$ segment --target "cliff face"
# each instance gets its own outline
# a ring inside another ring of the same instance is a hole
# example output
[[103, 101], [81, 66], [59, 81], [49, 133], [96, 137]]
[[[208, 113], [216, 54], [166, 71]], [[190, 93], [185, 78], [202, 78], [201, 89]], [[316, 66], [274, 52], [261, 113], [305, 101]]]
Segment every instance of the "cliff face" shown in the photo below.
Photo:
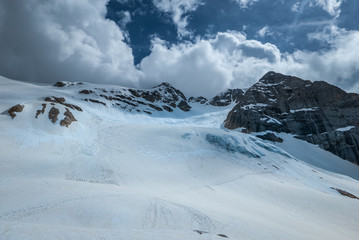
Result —
[[318, 145], [322, 148], [331, 152], [345, 159], [357, 164], [359, 163], [359, 94], [348, 93], [337, 87], [322, 81], [314, 82], [273, 72], [268, 72], [241, 97], [241, 101], [230, 111], [225, 122], [225, 127], [230, 129], [243, 128], [250, 132], [260, 132], [270, 130], [270, 131], [291, 133], [296, 135], [299, 138]]

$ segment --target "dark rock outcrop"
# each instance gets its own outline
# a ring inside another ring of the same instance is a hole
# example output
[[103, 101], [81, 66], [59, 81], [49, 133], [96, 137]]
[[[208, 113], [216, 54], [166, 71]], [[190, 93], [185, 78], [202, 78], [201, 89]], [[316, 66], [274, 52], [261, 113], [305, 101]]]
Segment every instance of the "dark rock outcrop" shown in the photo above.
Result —
[[283, 142], [283, 139], [279, 137], [272, 133], [267, 133], [263, 135], [257, 135], [258, 138], [262, 138], [261, 139], [270, 141], [275, 142], [281, 142], [279, 143]]
[[95, 93], [93, 91], [84, 89], [78, 92], [81, 94], [90, 94]]
[[96, 89], [92, 90], [84, 89], [78, 93], [85, 94], [91, 94], [95, 96], [90, 99], [82, 99], [85, 101], [103, 104], [104, 106], [111, 105], [119, 107], [130, 112], [143, 112], [147, 114], [151, 114], [154, 112], [160, 112], [164, 110], [168, 112], [173, 112], [176, 107], [183, 111], [188, 111], [192, 108], [188, 103], [187, 99], [183, 93], [169, 84], [170, 83], [163, 83], [150, 89], [137, 89], [127, 88], [115, 90], [116, 89]]
[[187, 102], [183, 100], [181, 100], [178, 104], [178, 108], [185, 112], [190, 111], [191, 107], [192, 106], [189, 106]]
[[187, 100], [190, 102], [194, 102], [202, 104], [208, 104], [208, 99], [204, 97], [200, 96], [198, 97], [191, 97]]
[[52, 123], [56, 123], [57, 119], [58, 121], [58, 116], [60, 112], [58, 111], [60, 110], [54, 107], [52, 107], [49, 112], [48, 114], [48, 118], [50, 119]]
[[41, 110], [37, 110], [35, 117], [35, 119], [36, 117], [37, 119], [40, 114], [44, 114], [47, 104], [43, 103], [45, 104], [42, 104], [42, 109]]
[[83, 111], [82, 108], [76, 105], [72, 104], [66, 103], [66, 99], [63, 97], [57, 97], [54, 96], [50, 97], [45, 97], [44, 99], [46, 102], [57, 103], [65, 106], [70, 108], [74, 110], [81, 111], [81, 112]]
[[58, 81], [60, 82], [56, 82], [53, 86], [58, 87], [63, 87], [67, 86], [67, 83], [66, 82]]
[[[70, 109], [72, 109], [76, 111], [80, 111], [81, 108], [75, 105], [66, 102], [65, 98], [61, 97], [48, 97], [44, 98], [47, 101], [41, 105], [37, 102], [33, 103], [29, 103], [38, 107], [42, 106], [41, 107], [41, 109], [37, 110], [35, 114], [35, 118], [37, 119], [41, 116], [39, 115], [45, 114], [48, 105], [52, 108], [48, 110], [47, 114], [47, 118], [53, 123], [57, 123], [59, 119], [59, 115], [61, 112], [62, 107], [59, 105], [68, 106], [70, 107], [68, 109], [66, 106], [64, 114], [65, 117], [59, 122], [60, 126], [64, 126], [68, 127], [72, 122], [77, 121]], [[6, 113], [8, 113], [13, 119], [16, 115], [15, 112], [19, 113], [23, 110], [25, 106], [23, 105], [18, 104], [9, 109]], [[46, 103], [47, 102], [50, 102], [50, 104]]]
[[18, 113], [23, 111], [24, 107], [24, 105], [18, 104], [12, 107], [7, 111], [9, 115], [10, 115], [13, 120], [16, 116], [15, 112], [19, 112]]
[[[240, 89], [229, 89], [209, 100], [203, 96], [186, 98], [186, 97], [182, 92], [166, 82], [165, 82], [150, 89], [136, 89], [132, 88], [114, 89], [105, 89], [101, 88], [85, 89], [80, 90], [79, 93], [83, 95], [91, 95], [91, 98], [82, 98], [83, 101], [97, 103], [107, 106], [115, 106], [130, 112], [142, 112], [148, 114], [150, 114], [163, 111], [172, 112], [177, 108], [182, 111], [187, 112], [191, 110], [193, 103], [198, 103], [204, 105], [209, 105], [222, 107], [227, 106], [234, 102], [238, 102], [242, 99], [244, 92]], [[50, 100], [58, 102], [53, 96]]]
[[84, 101], [89, 102], [100, 104], [104, 105], [105, 107], [106, 105], [106, 103], [100, 101], [95, 99], [83, 99]]
[[[265, 75], [245, 93], [238, 104], [230, 111], [225, 122], [225, 127], [231, 129], [239, 128], [240, 127], [245, 128], [250, 132], [260, 132], [268, 130], [276, 132], [283, 132], [295, 134], [297, 137], [318, 145], [324, 149], [329, 151], [345, 159], [357, 164], [359, 163], [359, 94], [348, 93], [337, 87], [329, 84], [323, 81], [313, 82], [292, 76], [288, 76], [273, 72], [270, 72]], [[350, 130], [340, 131], [339, 129], [348, 127], [353, 126]]]
[[64, 126], [68, 127], [72, 122], [77, 121], [73, 114], [72, 113], [67, 107], [66, 110], [64, 113], [65, 117], [64, 119], [60, 121], [60, 125], [63, 126]]
[[81, 85], [84, 83], [80, 82], [72, 82], [62, 81], [58, 81], [60, 82], [56, 82], [53, 86], [58, 87], [65, 87], [72, 86]]
[[227, 106], [231, 104], [233, 102], [237, 103], [242, 100], [244, 92], [240, 89], [229, 89], [224, 92], [212, 98], [209, 104], [215, 106]]

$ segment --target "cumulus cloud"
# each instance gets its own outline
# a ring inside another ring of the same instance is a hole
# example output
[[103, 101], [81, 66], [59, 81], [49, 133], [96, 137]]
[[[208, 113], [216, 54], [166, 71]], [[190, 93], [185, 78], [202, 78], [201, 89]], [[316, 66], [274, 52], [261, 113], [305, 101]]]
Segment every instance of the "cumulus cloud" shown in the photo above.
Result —
[[[272, 70], [313, 80], [324, 80], [350, 91], [359, 91], [359, 59], [356, 54], [359, 50], [359, 31], [348, 31], [333, 25], [320, 32], [309, 34], [308, 38], [313, 41], [321, 41], [329, 44], [329, 48], [317, 52], [299, 51], [292, 53], [281, 52], [275, 45], [250, 39], [243, 33], [235, 31], [220, 32], [211, 37], [203, 38], [198, 37], [194, 42], [184, 42], [174, 45], [157, 38], [153, 39], [151, 53], [138, 66], [134, 66], [131, 48], [123, 42], [124, 34], [114, 22], [105, 19], [106, 9], [106, 1], [87, 1], [83, 0], [73, 1], [14, 0], [14, 1], [0, 1], [0, 75], [21, 80], [52, 83], [61, 80], [106, 83], [114, 83], [119, 85], [141, 87], [150, 87], [162, 82], [169, 82], [183, 91], [186, 95], [211, 97], [223, 89], [249, 87], [268, 71]], [[182, 7], [182, 13], [196, 8], [194, 2], [188, 1], [187, 7]], [[171, 9], [170, 5], [163, 5], [165, 9]]]
[[178, 36], [180, 37], [192, 35], [190, 31], [186, 29], [188, 22], [188, 16], [185, 15], [186, 13], [194, 11], [198, 8], [199, 5], [203, 4], [203, 0], [153, 0], [153, 2], [158, 9], [164, 12], [170, 13], [172, 15], [172, 19], [175, 24], [176, 24], [178, 32]]
[[194, 43], [185, 43], [169, 46], [160, 41], [155, 41], [152, 49], [152, 53], [142, 61], [140, 65], [145, 77], [144, 83], [159, 83], [165, 81], [169, 82], [182, 90], [188, 95], [202, 95], [206, 97], [210, 97], [216, 94], [221, 90], [231, 87], [242, 87], [247, 86], [258, 79], [258, 67], [261, 74], [268, 70], [270, 65], [280, 61], [280, 51], [273, 45], [268, 43], [264, 44], [254, 40], [247, 40], [245, 35], [239, 32], [231, 31], [232, 32], [218, 33], [214, 38], [207, 40], [198, 40]]
[[332, 45], [331, 49], [324, 51], [314, 52], [298, 51], [289, 56], [286, 65], [287, 71], [305, 78], [315, 80], [324, 80], [341, 87], [348, 91], [359, 92], [359, 85], [358, 81], [359, 77], [359, 59], [356, 54], [359, 50], [359, 31], [346, 31], [341, 28], [341, 34], [336, 37], [337, 38], [330, 39]]
[[137, 86], [141, 72], [134, 68], [132, 50], [123, 42], [124, 38], [123, 34], [117, 25], [113, 22], [105, 19], [107, 1], [86, 1], [82, 0], [76, 1], [68, 1], [17, 0], [13, 1], [0, 1], [0, 9], [5, 10], [0, 12], [0, 74], [11, 78], [37, 82], [53, 82], [61, 80], [72, 81], [103, 82], [114, 83], [131, 86]]
[[144, 82], [153, 84], [166, 81], [181, 89], [188, 95], [202, 95], [206, 97], [210, 97], [227, 88], [239, 88], [248, 87], [259, 80], [262, 75], [271, 70], [312, 80], [324, 80], [336, 85], [340, 86], [349, 91], [357, 91], [359, 87], [357, 80], [359, 73], [359, 60], [356, 54], [359, 50], [359, 31], [347, 31], [340, 29], [341, 33], [331, 40], [331, 46], [329, 50], [316, 52], [302, 51], [297, 51], [291, 54], [281, 52], [275, 45], [247, 39], [245, 35], [234, 31], [219, 33], [211, 39], [205, 40], [201, 39], [194, 43], [185, 43], [170, 46], [162, 41], [155, 41], [150, 55], [143, 60], [140, 65], [145, 77]]

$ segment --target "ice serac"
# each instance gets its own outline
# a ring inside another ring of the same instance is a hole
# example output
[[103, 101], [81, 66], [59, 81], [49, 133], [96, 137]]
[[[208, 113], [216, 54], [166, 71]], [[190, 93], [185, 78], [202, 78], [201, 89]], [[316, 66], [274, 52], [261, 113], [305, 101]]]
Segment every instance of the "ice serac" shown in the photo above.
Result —
[[283, 132], [295, 134], [299, 138], [320, 146], [320, 147], [354, 163], [359, 164], [359, 94], [348, 93], [337, 87], [329, 84], [323, 81], [316, 81], [314, 82], [273, 72], [268, 72], [259, 81], [246, 91], [241, 100], [229, 113], [225, 122], [225, 127], [230, 129], [243, 128], [251, 132], [261, 132], [269, 130], [276, 132]]

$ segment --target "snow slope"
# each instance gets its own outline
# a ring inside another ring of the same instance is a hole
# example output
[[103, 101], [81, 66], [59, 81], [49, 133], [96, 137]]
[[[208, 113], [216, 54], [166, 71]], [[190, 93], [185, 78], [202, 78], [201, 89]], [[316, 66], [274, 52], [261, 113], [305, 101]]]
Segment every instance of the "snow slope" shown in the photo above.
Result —
[[[244, 239], [357, 239], [359, 232], [359, 200], [340, 195], [334, 188], [340, 188], [359, 197], [358, 167], [352, 164], [343, 166], [331, 155], [320, 149], [289, 136], [282, 136], [286, 140], [281, 144], [272, 144], [248, 134], [227, 130], [220, 127], [230, 107], [223, 108], [193, 104], [191, 112], [159, 113], [151, 116], [141, 113], [133, 114], [106, 106], [81, 101], [77, 94], [82, 85], [65, 88], [28, 84], [0, 78], [0, 113], [18, 103], [25, 104], [24, 111], [12, 119], [7, 115], [0, 115], [0, 239], [182, 239]], [[34, 114], [41, 104], [42, 96], [64, 96], [68, 101], [81, 107], [84, 111], [76, 113], [77, 120], [67, 128], [51, 123], [47, 117], [47, 112], [35, 119]], [[117, 86], [97, 86], [108, 88]]]

